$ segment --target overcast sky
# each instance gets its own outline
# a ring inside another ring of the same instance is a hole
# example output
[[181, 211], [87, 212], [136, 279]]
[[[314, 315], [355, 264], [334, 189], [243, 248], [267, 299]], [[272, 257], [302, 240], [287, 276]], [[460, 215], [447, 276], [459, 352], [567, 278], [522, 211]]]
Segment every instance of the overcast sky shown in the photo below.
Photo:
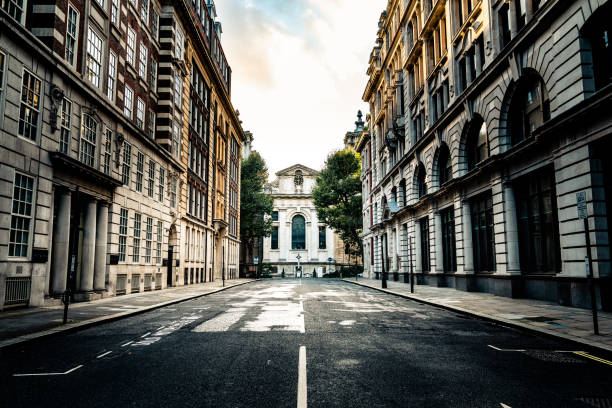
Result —
[[357, 110], [362, 109], [365, 118], [367, 107], [361, 100], [367, 80], [366, 72], [369, 55], [375, 42], [378, 18], [388, 2], [381, 0], [215, 0], [223, 31], [221, 41], [232, 70], [232, 103], [239, 110], [244, 129], [252, 131], [254, 136], [254, 147], [267, 162], [271, 180], [275, 172], [298, 163], [317, 169], [321, 168], [329, 152], [343, 147], [343, 138], [346, 132], [354, 129]]

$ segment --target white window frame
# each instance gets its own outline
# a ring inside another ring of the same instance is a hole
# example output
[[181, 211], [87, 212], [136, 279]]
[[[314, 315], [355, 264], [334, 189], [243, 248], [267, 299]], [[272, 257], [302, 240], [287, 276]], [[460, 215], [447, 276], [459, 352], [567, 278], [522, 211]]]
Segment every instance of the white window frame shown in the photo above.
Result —
[[[98, 123], [94, 116], [88, 113], [83, 113], [82, 118], [81, 135], [79, 145], [79, 161], [91, 167], [95, 168], [96, 164], [97, 131], [98, 127]], [[87, 117], [90, 117], [94, 124], [93, 128], [87, 126]], [[86, 149], [90, 147], [90, 151]], [[93, 132], [93, 138], [92, 135], [92, 130]]]
[[183, 83], [181, 75], [179, 73], [175, 72], [174, 77], [174, 104], [178, 107], [182, 109], [183, 95]]
[[129, 85], [125, 85], [124, 100], [124, 114], [130, 118], [132, 118], [133, 108], [133, 98], [134, 94], [132, 89]]
[[[65, 53], [64, 59], [68, 62], [68, 64], [76, 69], [79, 32], [80, 24], [79, 26], [80, 19], [80, 15], [78, 11], [71, 3], [68, 3], [66, 18], [66, 28], [65, 45], [64, 49]], [[75, 16], [75, 32], [70, 34], [70, 20], [71, 12], [73, 12]], [[72, 54], [72, 62], [68, 58], [68, 54], [70, 51]], [[69, 49], [69, 44], [71, 44], [71, 49]]]
[[140, 263], [140, 250], [141, 238], [142, 218], [142, 214], [136, 212], [134, 213], [133, 236], [133, 242], [132, 249], [133, 247], [132, 258], [132, 263]]
[[[41, 106], [41, 95], [42, 82], [39, 77], [35, 75], [30, 71], [24, 68], [22, 74], [21, 83], [20, 106], [19, 125], [18, 132], [19, 136], [36, 143], [38, 137]], [[28, 94], [24, 102], [24, 90], [23, 81], [26, 74], [31, 78], [38, 82], [38, 94], [36, 94], [35, 89], [31, 91], [32, 93], [32, 103], [28, 102], [29, 98], [30, 87], [27, 88]], [[31, 137], [25, 134], [25, 123], [29, 124], [31, 127], [35, 127], [34, 134], [34, 138]], [[24, 116], [22, 120], [22, 110], [26, 116], [30, 113], [36, 114], [35, 121], [26, 121]], [[21, 122], [24, 122], [23, 131], [22, 135], [21, 126]]]
[[184, 44], [185, 38], [184, 33], [181, 27], [177, 23], [175, 26], [175, 36], [174, 53], [174, 57], [179, 61], [183, 60], [184, 52]]
[[[36, 179], [33, 177], [23, 173], [16, 171], [14, 175], [11, 204], [11, 223], [9, 229], [9, 236], [8, 257], [12, 259], [27, 259], [30, 253], [32, 238], [33, 212], [33, 208], [36, 202]], [[20, 185], [18, 188], [25, 191], [25, 197], [21, 194], [16, 194], [15, 191], [18, 176], [24, 177], [32, 180], [32, 188], [30, 194], [30, 200], [27, 200], [27, 192], [31, 190], [27, 189], [24, 190]], [[25, 255], [21, 255], [21, 250], [19, 255], [10, 255], [11, 245], [25, 246]], [[15, 240], [11, 239], [11, 234], [14, 230], [16, 235], [18, 231], [19, 231], [28, 235], [25, 243], [22, 239], [19, 243]], [[20, 218], [23, 222], [27, 221], [27, 230], [23, 228], [23, 223], [20, 229], [14, 228], [14, 220], [19, 220]], [[15, 207], [15, 201], [18, 195], [17, 204], [17, 211], [14, 211]], [[29, 205], [29, 212], [28, 209], [28, 203]], [[23, 200], [20, 198], [26, 198]]]
[[136, 125], [140, 128], [144, 130], [145, 126], [144, 118], [146, 105], [143, 99], [139, 97], [137, 97], [137, 101], [136, 120]]
[[145, 25], [148, 25], [149, 17], [149, 0], [141, 0], [141, 3], [140, 16]]
[[139, 65], [138, 69], [139, 71], [139, 75], [142, 79], [146, 81], [147, 77], [147, 70], [148, 54], [148, 50], [145, 45], [141, 40], [140, 44], [139, 55]]
[[86, 69], [88, 80], [97, 88], [101, 88], [102, 65], [103, 43], [101, 36], [90, 26], [88, 27], [87, 44]]
[[127, 237], [128, 233], [129, 213], [128, 209], [121, 208], [119, 217], [119, 241], [118, 246], [119, 262], [126, 262], [127, 256]]
[[[60, 126], [59, 151], [65, 154], [69, 154], [70, 150], [71, 132], [71, 126], [72, 104], [73, 103], [66, 98], [63, 97], [59, 121]], [[65, 148], [61, 147], [65, 144]]]
[[134, 66], [135, 64], [136, 42], [136, 33], [134, 29], [128, 26], [127, 38], [126, 47], [126, 62]]
[[180, 159], [181, 155], [180, 142], [181, 139], [180, 134], [180, 127], [177, 122], [178, 121], [173, 121], [172, 134], [172, 153], [176, 158]]
[[119, 25], [119, 17], [121, 9], [121, 4], [120, 0], [111, 0], [111, 8], [110, 13], [111, 19], [111, 23], [117, 26]]
[[117, 68], [117, 57], [115, 53], [111, 50], [109, 50], [108, 74], [107, 89], [107, 96], [111, 101], [115, 101], [115, 91]]
[[[9, 16], [20, 24], [24, 26], [24, 19], [26, 14], [28, 3], [27, 5], [27, 0], [24, 0], [22, 6], [18, 8], [16, 1], [14, 0], [6, 0], [6, 3], [14, 5], [16, 9], [18, 9], [20, 13], [20, 18], [18, 19], [10, 13], [8, 11], [6, 8], [2, 7]], [[5, 4], [5, 1], [1, 2]]]

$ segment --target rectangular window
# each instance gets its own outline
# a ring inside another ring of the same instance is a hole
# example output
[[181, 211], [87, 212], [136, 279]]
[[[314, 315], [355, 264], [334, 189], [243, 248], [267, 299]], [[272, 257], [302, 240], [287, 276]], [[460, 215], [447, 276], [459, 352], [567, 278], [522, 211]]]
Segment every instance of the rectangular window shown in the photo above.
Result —
[[130, 182], [131, 159], [131, 145], [124, 143], [123, 159], [122, 168], [122, 183], [127, 186], [129, 186]]
[[172, 142], [172, 153], [176, 158], [180, 158], [181, 154], [180, 149], [180, 129], [178, 124], [175, 120], [173, 123]]
[[11, 214], [11, 223], [9, 235], [9, 248], [8, 257], [27, 257], [28, 251], [31, 221], [32, 215], [33, 193], [34, 179], [19, 173], [15, 173]]
[[177, 178], [175, 177], [170, 177], [170, 207], [175, 209], [176, 205], [176, 200], [177, 190], [176, 192], [177, 184]]
[[278, 243], [279, 245], [278, 238], [278, 226], [274, 226], [272, 227], [271, 240], [271, 249], [279, 249]]
[[165, 174], [165, 170], [164, 168], [160, 168], [159, 174], [158, 201], [163, 202], [164, 194]]
[[149, 79], [150, 83], [150, 87], [152, 91], [156, 92], [157, 90], [157, 61], [155, 61], [152, 57], [150, 60], [151, 62]]
[[426, 217], [419, 221], [421, 247], [422, 272], [430, 272], [430, 257], [429, 234], [429, 219]]
[[156, 10], [154, 9], [153, 8], [152, 13], [151, 29], [153, 37], [155, 40], [159, 40], [159, 16]]
[[149, 0], [141, 0], [141, 10], [140, 14], [142, 21], [146, 24], [144, 25], [148, 24], [149, 11]]
[[119, 20], [118, 15], [119, 17], [120, 7], [120, 0], [112, 0], [111, 3], [111, 22], [116, 25], [118, 25]]
[[71, 134], [71, 111], [72, 103], [68, 100], [65, 97], [62, 101], [62, 107], [60, 125], [60, 130], [59, 151], [62, 153], [67, 154], [69, 153], [69, 149]]
[[77, 65], [76, 64], [75, 51], [77, 49], [78, 35], [78, 27], [79, 15], [72, 5], [68, 5], [68, 9], [66, 25], [65, 52], [65, 58], [68, 63], [73, 66]]
[[155, 172], [155, 161], [152, 159], [149, 160], [148, 178], [147, 191], [147, 195], [152, 198], [153, 198], [154, 194]]
[[174, 76], [174, 101], [175, 105], [182, 109], [183, 93], [183, 83], [181, 75], [179, 73], [175, 73]]
[[119, 244], [118, 248], [119, 256], [119, 262], [125, 262], [126, 260], [127, 235], [128, 231], [128, 210], [121, 207], [120, 214], [119, 239]]
[[177, 24], [175, 27], [175, 40], [174, 55], [177, 60], [182, 60], [183, 58], [184, 46], [184, 35], [182, 30]]
[[143, 100], [139, 97], [137, 99], [136, 124], [139, 128], [144, 129], [144, 122], [145, 108], [145, 104]]
[[130, 118], [132, 117], [133, 101], [133, 91], [130, 87], [126, 85], [125, 87], [124, 104], [124, 114]]
[[128, 27], [127, 41], [126, 54], [126, 61], [133, 66], [135, 65], [135, 60], [136, 38], [136, 32], [130, 27]]
[[153, 236], [153, 219], [147, 216], [145, 226], [145, 263], [151, 263], [152, 244]]
[[148, 50], [143, 42], [140, 43], [139, 64], [139, 75], [142, 79], [146, 81], [147, 75]]
[[110, 175], [111, 173], [111, 165], [112, 143], [112, 133], [113, 133], [111, 129], [106, 129], [106, 132], [104, 146], [103, 167], [102, 169], [105, 174]]
[[150, 138], [154, 139], [155, 137], [156, 121], [156, 117], [155, 113], [151, 110], [149, 108], [148, 114], [148, 118], [147, 133]]
[[80, 142], [80, 151], [79, 158], [81, 162], [93, 168], [95, 164], [95, 156], [97, 136], [97, 123], [93, 116], [85, 113], [83, 115], [83, 125], [82, 134]]
[[90, 27], [88, 30], [87, 55], [87, 73], [89, 81], [95, 86], [99, 88], [100, 86], [100, 81], [102, 57], [102, 40]]
[[319, 226], [319, 249], [326, 249], [326, 227], [324, 226]]
[[137, 154], [136, 173], [135, 187], [137, 192], [142, 192], [143, 175], [144, 169], [144, 154], [138, 150]]
[[495, 256], [495, 247], [494, 234], [492, 197], [491, 192], [489, 192], [477, 197], [470, 202], [472, 222], [472, 237], [474, 264], [475, 272], [479, 273], [495, 271], [496, 267]]
[[456, 257], [456, 244], [455, 239], [454, 216], [454, 208], [450, 208], [440, 212], [442, 227], [442, 239], [443, 261], [443, 268], [445, 272], [454, 272], [457, 270]]
[[113, 51], [109, 51], [109, 58], [108, 75], [107, 90], [107, 94], [108, 98], [112, 101], [114, 100], [115, 90], [116, 77], [117, 59], [116, 55]]
[[24, 69], [23, 73], [19, 123], [19, 135], [27, 138], [36, 141], [37, 135], [40, 104], [41, 81], [36, 77]]
[[134, 214], [133, 237], [133, 245], [132, 262], [139, 263], [140, 253], [140, 247], [141, 227], [142, 229], [141, 222], [141, 218], [142, 218], [140, 213], [136, 213]]
[[157, 225], [157, 238], [156, 247], [155, 260], [155, 264], [160, 264], [161, 262], [161, 258], [163, 239], [163, 222], [158, 220]]
[[26, 4], [25, 0], [2, 0], [1, 3], [2, 9], [6, 11], [11, 17], [21, 24], [23, 24], [23, 18], [25, 13], [24, 12]]
[[559, 233], [559, 226], [557, 212], [554, 170], [548, 167], [518, 179], [514, 184], [519, 237], [519, 246], [521, 269], [524, 273], [553, 273], [561, 271]]

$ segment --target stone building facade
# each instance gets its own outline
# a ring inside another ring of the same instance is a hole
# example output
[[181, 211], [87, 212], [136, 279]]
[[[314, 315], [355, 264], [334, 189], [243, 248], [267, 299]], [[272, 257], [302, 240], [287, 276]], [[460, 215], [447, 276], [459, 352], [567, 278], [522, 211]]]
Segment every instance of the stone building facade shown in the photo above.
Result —
[[335, 250], [338, 245], [344, 246], [338, 238], [336, 233], [324, 224], [319, 222], [311, 193], [316, 181], [317, 171], [302, 165], [297, 164], [276, 173], [277, 178], [271, 183], [266, 186], [266, 191], [272, 195], [274, 201], [273, 222], [273, 230], [271, 236], [263, 238], [263, 262], [271, 264], [277, 274], [284, 272], [286, 277], [299, 276], [299, 267], [305, 276], [312, 276], [316, 272], [319, 277], [326, 273], [335, 271], [339, 265]]
[[577, 193], [584, 191], [598, 305], [607, 311], [612, 308], [610, 245], [610, 226], [612, 173], [604, 155], [612, 149], [610, 101], [611, 97], [612, 51], [610, 39], [612, 7], [607, 1], [463, 0], [390, 0], [380, 17], [376, 43], [370, 57], [368, 70], [369, 80], [362, 98], [370, 105], [368, 129], [357, 143], [363, 162], [364, 259], [368, 275], [377, 278], [384, 272], [399, 280], [413, 268], [420, 283], [493, 293], [497, 295], [543, 299], [584, 307], [590, 303], [585, 266], [587, 251], [584, 228], [576, 208]]
[[[135, 0], [79, 1], [4, 1], [0, 10], [0, 192], [0, 308], [17, 304], [41, 305], [70, 288], [76, 300], [158, 289], [196, 281], [180, 275], [180, 262], [187, 259], [178, 249], [184, 246], [184, 217], [189, 177], [187, 136], [190, 132], [191, 59], [188, 53], [198, 39], [207, 76], [204, 86], [225, 116], [229, 135], [240, 140], [242, 133], [230, 101], [230, 72], [205, 2]], [[229, 262], [229, 256], [211, 272], [213, 280]], [[214, 198], [205, 188], [207, 196], [198, 203], [204, 207]], [[209, 120], [211, 140], [218, 131]], [[216, 175], [216, 169], [206, 163], [209, 174]], [[201, 269], [205, 268], [207, 258], [199, 259]], [[222, 184], [230, 184], [229, 171]], [[220, 154], [230, 156], [229, 151], [219, 150]], [[207, 226], [212, 232], [212, 216]]]

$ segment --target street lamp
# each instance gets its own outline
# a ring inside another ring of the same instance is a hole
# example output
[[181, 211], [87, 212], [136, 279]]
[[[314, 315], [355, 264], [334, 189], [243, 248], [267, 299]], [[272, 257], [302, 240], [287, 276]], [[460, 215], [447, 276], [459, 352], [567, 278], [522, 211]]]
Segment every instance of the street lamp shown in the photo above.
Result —
[[296, 276], [297, 278], [297, 273], [300, 273], [300, 279], [301, 277], [301, 272], [300, 259], [302, 258], [300, 254], [297, 254], [296, 258], [298, 263], [296, 272]]

